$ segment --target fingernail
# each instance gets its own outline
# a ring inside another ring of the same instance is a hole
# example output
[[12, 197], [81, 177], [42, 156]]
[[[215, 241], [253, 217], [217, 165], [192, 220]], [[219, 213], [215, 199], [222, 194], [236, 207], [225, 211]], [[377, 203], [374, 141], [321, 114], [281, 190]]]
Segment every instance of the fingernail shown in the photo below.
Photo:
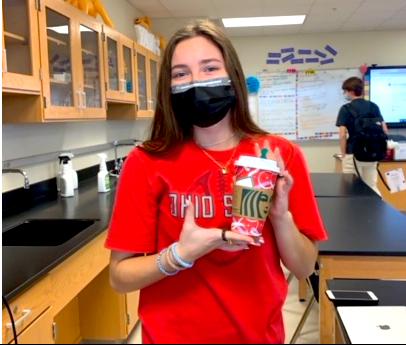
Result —
[[265, 242], [262, 238], [261, 240], [260, 238], [259, 243], [264, 244]]
[[258, 246], [258, 247], [262, 245], [259, 243], [252, 242], [251, 244], [250, 242], [251, 245]]

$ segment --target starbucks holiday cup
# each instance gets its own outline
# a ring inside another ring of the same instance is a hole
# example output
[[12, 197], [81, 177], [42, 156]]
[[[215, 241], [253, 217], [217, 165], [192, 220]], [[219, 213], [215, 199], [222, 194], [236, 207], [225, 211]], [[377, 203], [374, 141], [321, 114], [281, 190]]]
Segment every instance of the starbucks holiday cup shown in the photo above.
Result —
[[268, 214], [270, 204], [278, 175], [280, 171], [276, 161], [252, 156], [241, 156], [234, 162], [235, 170], [233, 190], [232, 213], [232, 221], [231, 230], [245, 235], [256, 236], [260, 236]]

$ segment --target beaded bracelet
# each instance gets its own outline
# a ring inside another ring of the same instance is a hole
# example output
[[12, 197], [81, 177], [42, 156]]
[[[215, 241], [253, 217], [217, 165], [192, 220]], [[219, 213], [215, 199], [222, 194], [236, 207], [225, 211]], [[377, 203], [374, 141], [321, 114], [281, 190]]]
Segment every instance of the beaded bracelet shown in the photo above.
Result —
[[170, 272], [166, 270], [165, 269], [162, 264], [161, 261], [162, 256], [164, 252], [168, 250], [168, 248], [165, 248], [161, 250], [157, 257], [157, 264], [160, 271], [164, 274], [168, 276], [172, 276], [178, 273], [179, 271], [180, 270], [173, 271], [175, 272]]
[[174, 260], [171, 254], [171, 250], [168, 250], [164, 253], [166, 253], [166, 257], [168, 264], [172, 269], [177, 270], [184, 270], [185, 268], [185, 267], [178, 265]]
[[175, 242], [168, 248], [170, 249], [173, 256], [176, 262], [181, 266], [185, 268], [191, 268], [194, 264], [194, 262], [188, 262], [181, 259], [176, 251], [176, 247], [178, 243], [179, 242]]

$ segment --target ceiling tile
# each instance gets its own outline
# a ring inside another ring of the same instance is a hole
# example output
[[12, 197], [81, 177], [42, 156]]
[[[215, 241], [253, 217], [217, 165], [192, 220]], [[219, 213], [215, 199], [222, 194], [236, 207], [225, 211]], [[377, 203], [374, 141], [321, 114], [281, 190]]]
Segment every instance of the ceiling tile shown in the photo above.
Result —
[[166, 10], [159, 1], [160, 0], [129, 0], [130, 3], [140, 11], [144, 13], [149, 16], [150, 16], [149, 12], [152, 11], [164, 11]]
[[388, 20], [378, 26], [379, 29], [386, 30], [393, 30], [404, 29], [404, 20]]
[[273, 15], [277, 16], [298, 15], [306, 15], [310, 12], [310, 7], [306, 5], [300, 5], [290, 6], [282, 5], [284, 6], [264, 7], [263, 6], [263, 11], [264, 15], [269, 16]]
[[250, 27], [246, 28], [226, 28], [224, 29], [226, 33], [230, 36], [236, 37], [241, 36], [261, 36], [262, 31], [261, 27]]
[[149, 11], [148, 13], [148, 17], [152, 18], [150, 19], [157, 18], [165, 18], [172, 17], [172, 15], [167, 10], [161, 11], [157, 10], [159, 11]]
[[261, 12], [261, 16], [266, 16], [271, 15], [263, 12], [261, 7], [252, 7], [250, 6], [249, 8], [243, 7], [236, 7], [231, 9], [229, 8], [217, 8], [216, 11], [218, 18], [238, 18], [253, 17], [257, 17], [259, 12], [260, 14]]
[[353, 31], [400, 29], [406, 30], [406, 0], [282, 0], [197, 0], [128, 0], [135, 8], [145, 15], [159, 20], [193, 18], [197, 17], [215, 19], [234, 17], [283, 15], [307, 14], [304, 24], [293, 29], [288, 26], [284, 26], [264, 28], [231, 28], [227, 30], [233, 36], [274, 35], [276, 31], [280, 34], [290, 34], [293, 30], [301, 33], [318, 32], [330, 32]]
[[319, 26], [317, 27], [313, 27], [303, 28], [300, 33], [303, 34], [314, 34], [327, 33], [331, 33], [338, 32], [340, 28], [336, 26], [330, 27], [331, 28], [323, 26], [323, 27], [321, 30]]
[[360, 10], [363, 11], [368, 10], [366, 11], [373, 10], [379, 10], [377, 11], [391, 9], [396, 11], [398, 10], [406, 7], [406, 1], [404, 0], [387, 0], [383, 1], [379, 0], [367, 0], [360, 6]]
[[345, 23], [345, 25], [343, 25], [339, 31], [367, 31], [375, 29], [380, 23], [378, 23], [371, 21], [367, 21], [369, 22], [362, 22], [364, 23], [356, 22], [351, 23], [349, 22]]
[[347, 20], [351, 17], [351, 13], [346, 15], [330, 17], [318, 15], [318, 16], [313, 15], [306, 17], [305, 22], [304, 20], [303, 26], [312, 25], [327, 25], [333, 23], [337, 24], [337, 22], [341, 24]]
[[358, 9], [358, 5], [352, 4], [344, 4], [340, 5], [340, 4], [335, 7], [321, 5], [316, 7], [312, 7], [310, 14], [315, 15], [331, 16], [344, 14], [348, 13], [352, 13]]
[[169, 10], [169, 13], [170, 11], [172, 17], [177, 18], [187, 18], [185, 17], [194, 18], [198, 17], [213, 18], [217, 18], [217, 15], [213, 10], [209, 11], [202, 12], [201, 10], [197, 9], [186, 9], [182, 10]]
[[399, 11], [395, 13], [395, 14], [390, 18], [396, 20], [402, 20], [405, 24], [406, 22], [406, 11]]
[[383, 11], [380, 11], [376, 12], [369, 12], [368, 15], [361, 13], [356, 13], [351, 16], [348, 20], [347, 22], [349, 22], [353, 24], [356, 24], [356, 22], [361, 22], [384, 21], [392, 17], [394, 14], [393, 12]]
[[273, 26], [263, 27], [262, 30], [262, 35], [272, 35], [291, 34], [295, 34], [300, 33], [301, 27], [301, 25], [289, 25], [287, 26]]
[[209, 9], [213, 7], [211, 0], [203, 0], [205, 1], [197, 0], [160, 0], [160, 1], [163, 6], [164, 7], [170, 11], [183, 10], [190, 10], [194, 9], [195, 10], [199, 9], [201, 10], [205, 10]]
[[262, 7], [264, 0], [212, 0], [213, 6], [217, 9], [228, 9], [230, 10], [236, 8], [241, 8], [258, 7]]
[[[369, 0], [314, 0], [313, 7], [325, 6], [329, 6], [334, 7], [339, 5], [356, 4], [361, 4], [365, 1], [371, 1]], [[377, 0], [379, 1], [381, 0]]]

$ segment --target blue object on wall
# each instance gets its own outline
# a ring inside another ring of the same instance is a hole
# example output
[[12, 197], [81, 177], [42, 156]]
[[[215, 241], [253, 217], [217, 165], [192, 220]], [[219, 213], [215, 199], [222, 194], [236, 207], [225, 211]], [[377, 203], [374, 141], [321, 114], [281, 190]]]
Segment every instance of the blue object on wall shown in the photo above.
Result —
[[249, 93], [254, 93], [258, 91], [260, 86], [260, 83], [258, 78], [254, 76], [248, 76], [246, 80], [247, 86]]

